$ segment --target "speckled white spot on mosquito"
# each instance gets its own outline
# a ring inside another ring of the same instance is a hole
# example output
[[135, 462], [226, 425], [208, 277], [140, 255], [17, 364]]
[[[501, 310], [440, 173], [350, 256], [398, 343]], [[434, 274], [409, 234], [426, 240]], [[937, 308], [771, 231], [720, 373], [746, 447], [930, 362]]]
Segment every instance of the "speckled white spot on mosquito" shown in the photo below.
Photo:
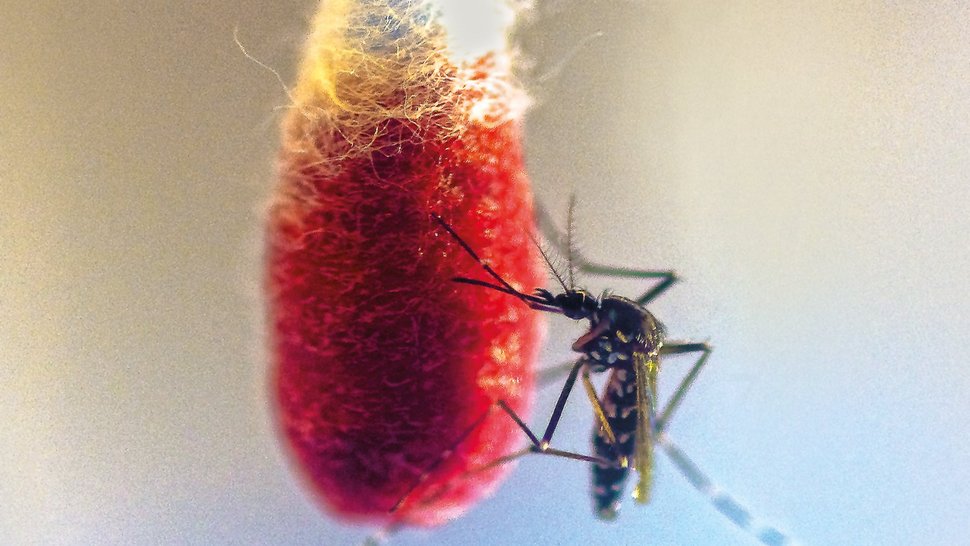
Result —
[[617, 437], [617, 442], [621, 444], [623, 444], [629, 441], [631, 437], [631, 434], [627, 433], [623, 434], [622, 434]]
[[632, 384], [632, 382], [615, 380], [610, 384], [610, 389], [614, 391], [618, 394], [622, 394], [624, 391], [624, 384], [628, 383]]
[[614, 354], [616, 354], [618, 359], [622, 361], [626, 361], [629, 360], [629, 355], [623, 352], [618, 352]]
[[596, 360], [601, 360], [601, 355], [599, 352], [595, 351], [591, 351], [589, 354], [590, 356]]

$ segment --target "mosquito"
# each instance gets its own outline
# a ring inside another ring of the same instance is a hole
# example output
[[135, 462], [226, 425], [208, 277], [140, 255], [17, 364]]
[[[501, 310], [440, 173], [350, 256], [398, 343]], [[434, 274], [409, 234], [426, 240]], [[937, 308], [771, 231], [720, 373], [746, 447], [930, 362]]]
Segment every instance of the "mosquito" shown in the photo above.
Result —
[[[770, 546], [795, 544], [790, 538], [775, 528], [757, 523], [747, 509], [717, 487], [665, 434], [669, 422], [711, 355], [712, 349], [709, 343], [667, 340], [664, 326], [646, 307], [678, 281], [674, 271], [643, 270], [602, 266], [586, 261], [572, 247], [572, 223], [574, 202], [570, 200], [565, 246], [558, 235], [553, 242], [565, 247], [568, 266], [567, 280], [563, 278], [540, 245], [540, 252], [562, 289], [558, 295], [539, 287], [529, 294], [517, 290], [480, 258], [455, 230], [437, 214], [430, 215], [489, 275], [493, 281], [455, 277], [454, 282], [492, 289], [516, 297], [532, 309], [563, 315], [574, 320], [588, 320], [590, 329], [572, 344], [572, 350], [582, 355], [568, 366], [568, 374], [543, 435], [538, 437], [509, 406], [500, 400], [495, 403], [525, 432], [531, 444], [527, 449], [503, 458], [495, 463], [503, 463], [530, 452], [592, 462], [592, 499], [596, 517], [610, 521], [617, 517], [622, 495], [632, 467], [638, 475], [632, 496], [637, 503], [647, 504], [651, 496], [655, 447], [660, 446], [695, 488], [707, 496], [716, 509], [738, 526]], [[556, 449], [551, 446], [564, 408], [577, 379], [582, 381], [597, 420], [592, 439], [593, 453], [589, 455]], [[605, 292], [600, 298], [574, 286], [576, 268], [587, 273], [638, 279], [656, 279], [657, 283], [633, 300]], [[662, 356], [692, 354], [697, 358], [668, 401], [658, 411], [657, 385]], [[607, 371], [611, 372], [602, 394], [598, 397], [590, 377]]]

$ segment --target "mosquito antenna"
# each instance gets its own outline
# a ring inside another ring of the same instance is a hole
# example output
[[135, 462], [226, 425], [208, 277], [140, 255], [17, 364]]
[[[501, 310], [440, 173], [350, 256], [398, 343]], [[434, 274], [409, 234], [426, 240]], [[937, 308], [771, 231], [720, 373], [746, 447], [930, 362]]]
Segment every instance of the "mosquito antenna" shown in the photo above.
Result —
[[575, 267], [573, 262], [574, 250], [573, 231], [574, 233], [574, 212], [576, 200], [575, 193], [570, 194], [567, 216], [566, 246], [569, 283], [569, 288], [575, 288], [575, 283], [574, 279], [575, 273]]
[[530, 238], [540, 253], [543, 259], [565, 292], [569, 292], [569, 289], [565, 283], [563, 278], [555, 266], [552, 262], [544, 248], [536, 238], [530, 234]]

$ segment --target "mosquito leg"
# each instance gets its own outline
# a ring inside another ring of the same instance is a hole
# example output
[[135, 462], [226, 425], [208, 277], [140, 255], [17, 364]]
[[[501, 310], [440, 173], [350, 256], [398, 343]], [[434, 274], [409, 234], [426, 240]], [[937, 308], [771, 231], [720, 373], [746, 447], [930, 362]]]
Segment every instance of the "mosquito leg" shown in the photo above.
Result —
[[[526, 434], [533, 445], [526, 449], [529, 453], [533, 453], [547, 455], [593, 463], [602, 464], [608, 466], [618, 466], [620, 463], [614, 460], [567, 451], [555, 449], [549, 446], [548, 442], [540, 441], [516, 413], [502, 401], [498, 401], [498, 406], [510, 416], [513, 420]], [[513, 458], [517, 458], [520, 454], [514, 454]]]
[[514, 411], [503, 401], [498, 401], [497, 405], [512, 419], [527, 436], [532, 444], [531, 450], [536, 453], [551, 455], [590, 462], [594, 462], [610, 466], [627, 466], [624, 459], [612, 460], [554, 449], [550, 447], [551, 441], [560, 419], [566, 402], [581, 369], [583, 370], [583, 381], [588, 394], [596, 412], [611, 438], [611, 443], [615, 445], [615, 439], [612, 435], [612, 430], [606, 420], [605, 415], [590, 381], [585, 358], [581, 358], [571, 364], [570, 370], [542, 439], [539, 439], [536, 435]]
[[[605, 412], [592, 384], [588, 370], [584, 370], [581, 377], [588, 397], [600, 424], [607, 436], [608, 441], [613, 448], [614, 452], [617, 456], [617, 463], [622, 467], [627, 466], [628, 462], [625, 457], [621, 457], [617, 452], [616, 441], [615, 436], [605, 414]], [[569, 362], [550, 368], [540, 370], [537, 382], [540, 388], [554, 381], [558, 381], [564, 372], [570, 371], [575, 368], [577, 362]], [[527, 435], [531, 433], [527, 430]]]
[[664, 344], [661, 349], [661, 355], [701, 353], [687, 374], [686, 374], [654, 423], [654, 429], [658, 434], [663, 432], [668, 425], [670, 420], [686, 394], [706, 364], [713, 349], [705, 342], [675, 342]]
[[[615, 460], [592, 456], [551, 448], [539, 451], [537, 444], [533, 443], [527, 447], [495, 459], [485, 464], [471, 469], [451, 480], [456, 482], [514, 461], [524, 456], [534, 454], [546, 455], [589, 463], [598, 464], [609, 467], [616, 467], [620, 464]], [[376, 546], [383, 543], [389, 535], [397, 531], [400, 526], [393, 523], [379, 533], [368, 538], [364, 546]], [[534, 435], [511, 408], [501, 400], [495, 404], [508, 414], [518, 426], [524, 430], [531, 440]], [[433, 503], [446, 494], [456, 486], [445, 483], [432, 495], [422, 497], [419, 502], [423, 505]]]
[[[537, 453], [550, 453], [554, 451], [548, 446], [552, 441], [552, 437], [556, 432], [563, 410], [576, 382], [576, 378], [579, 374], [579, 370], [586, 366], [586, 358], [580, 358], [573, 363], [559, 396], [556, 406], [552, 411], [552, 415], [541, 440], [504, 401], [499, 400], [498, 405], [523, 431], [532, 443], [532, 449]], [[582, 454], [581, 458], [586, 456]]]
[[[620, 466], [622, 461], [608, 459], [555, 449], [549, 446], [560, 419], [566, 402], [580, 371], [587, 364], [584, 357], [568, 364], [569, 372], [542, 439], [538, 438], [520, 417], [501, 399], [491, 406], [459, 435], [454, 442], [433, 461], [388, 512], [396, 512], [421, 485], [430, 477], [432, 473], [452, 455], [459, 445], [467, 439], [489, 416], [496, 406], [506, 413], [529, 438], [531, 445], [527, 450], [504, 456], [488, 464], [488, 467], [504, 464], [518, 458], [527, 453], [536, 453], [600, 464], [608, 466]], [[598, 400], [592, 395], [591, 399], [601, 415], [602, 409]], [[587, 389], [592, 389], [587, 372], [584, 376], [584, 382], [588, 384]], [[553, 368], [557, 372], [566, 369], [566, 365]]]
[[536, 386], [540, 389], [547, 387], [554, 383], [559, 383], [563, 377], [567, 375], [571, 369], [575, 366], [575, 359], [552, 367], [542, 369], [537, 371], [536, 380]]
[[[433, 494], [422, 496], [419, 502], [421, 506], [433, 504], [450, 492], [454, 490], [462, 480], [466, 480], [475, 475], [512, 462], [525, 455], [534, 453], [530, 446], [515, 452], [497, 458], [483, 465], [468, 470], [458, 476], [451, 478], [448, 482], [441, 484]], [[388, 528], [381, 531], [384, 535], [388, 535]], [[392, 533], [397, 529], [391, 528]]]
[[645, 306], [667, 291], [678, 279], [675, 272], [670, 270], [665, 271], [615, 267], [596, 264], [579, 257], [578, 265], [580, 270], [587, 273], [607, 276], [652, 279], [659, 279], [661, 280], [634, 300], [639, 304]]
[[664, 432], [657, 434], [657, 442], [663, 449], [682, 475], [690, 482], [693, 487], [706, 496], [711, 504], [723, 515], [738, 527], [754, 536], [762, 543], [768, 546], [795, 546], [796, 541], [776, 528], [756, 520], [750, 511], [727, 493], [723, 491], [710, 480], [699, 468]]
[[446, 461], [463, 442], [487, 419], [494, 409], [494, 405], [491, 405], [486, 411], [466, 428], [449, 447], [442, 451], [436, 458], [424, 471], [399, 500], [390, 508], [389, 513], [393, 513], [397, 511], [419, 486], [424, 483], [437, 468]]
[[[546, 455], [602, 465], [609, 467], [617, 467], [626, 466], [620, 461], [566, 451], [548, 447], [543, 450], [539, 448], [540, 442], [532, 431], [509, 405], [501, 400], [494, 404], [504, 411], [529, 438], [531, 445], [512, 453], [497, 458], [485, 464], [467, 471], [463, 477], [467, 477], [512, 462], [526, 455], [535, 454]], [[446, 493], [448, 489], [443, 489], [439, 495], [422, 500], [422, 502], [433, 502], [437, 497]], [[599, 406], [598, 399], [596, 403]]]
[[[417, 479], [387, 512], [393, 514], [397, 512], [413, 494], [455, 451], [494, 411], [495, 405], [491, 405], [474, 421], [445, 449], [428, 465]], [[401, 521], [391, 521], [382, 530], [366, 539], [363, 546], [375, 546], [384, 543], [390, 535], [394, 534], [401, 526]], [[444, 488], [436, 494], [429, 497], [420, 498], [419, 503], [425, 503], [432, 502], [434, 498], [438, 498], [446, 492], [448, 488]]]
[[[498, 458], [479, 469], [470, 472], [481, 471], [509, 462], [529, 453], [537, 453], [610, 466], [619, 465], [617, 461], [551, 448], [548, 440], [540, 441], [519, 416], [503, 400], [499, 400], [488, 408], [485, 412], [467, 427], [422, 473], [399, 500], [391, 508], [388, 513], [395, 513], [409, 499], [417, 488], [421, 486], [492, 413], [496, 407], [502, 409], [527, 435], [532, 445], [524, 450]], [[585, 362], [581, 360], [574, 365], [566, 384], [571, 389], [579, 370]], [[553, 418], [557, 423], [568, 394], [568, 389], [564, 388], [557, 409], [554, 413]], [[394, 531], [390, 527], [384, 531]], [[422, 499], [423, 503], [430, 499]]]
[[580, 369], [586, 365], [586, 358], [580, 358], [574, 364], [568, 375], [550, 419], [541, 441], [536, 446], [541, 450], [548, 448], [561, 417], [565, 404], [572, 389]]

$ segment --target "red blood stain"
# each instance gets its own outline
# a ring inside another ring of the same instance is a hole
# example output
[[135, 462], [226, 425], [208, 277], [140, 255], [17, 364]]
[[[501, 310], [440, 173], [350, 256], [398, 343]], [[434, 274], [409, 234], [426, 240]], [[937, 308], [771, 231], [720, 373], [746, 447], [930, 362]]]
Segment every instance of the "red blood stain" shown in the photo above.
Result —
[[434, 118], [385, 120], [371, 155], [344, 160], [336, 170], [320, 161], [321, 155], [341, 147], [339, 132], [321, 131], [301, 114], [289, 117], [285, 138], [314, 145], [312, 153], [300, 146], [287, 146], [282, 157], [281, 179], [270, 213], [267, 242], [269, 311], [275, 365], [274, 388], [279, 426], [293, 459], [328, 510], [345, 520], [430, 526], [452, 519], [494, 489], [508, 466], [468, 475], [469, 471], [521, 446], [522, 432], [501, 411], [496, 411], [411, 494], [395, 515], [387, 512], [416, 481], [495, 400], [504, 399], [520, 415], [528, 415], [532, 401], [534, 364], [542, 335], [541, 317], [514, 298], [492, 290], [453, 283], [452, 276], [482, 277], [481, 269], [428, 215], [439, 213], [474, 249], [512, 284], [526, 290], [542, 284], [545, 275], [530, 237], [534, 232], [532, 201], [522, 162], [519, 121], [469, 126], [464, 132], [443, 137]]

